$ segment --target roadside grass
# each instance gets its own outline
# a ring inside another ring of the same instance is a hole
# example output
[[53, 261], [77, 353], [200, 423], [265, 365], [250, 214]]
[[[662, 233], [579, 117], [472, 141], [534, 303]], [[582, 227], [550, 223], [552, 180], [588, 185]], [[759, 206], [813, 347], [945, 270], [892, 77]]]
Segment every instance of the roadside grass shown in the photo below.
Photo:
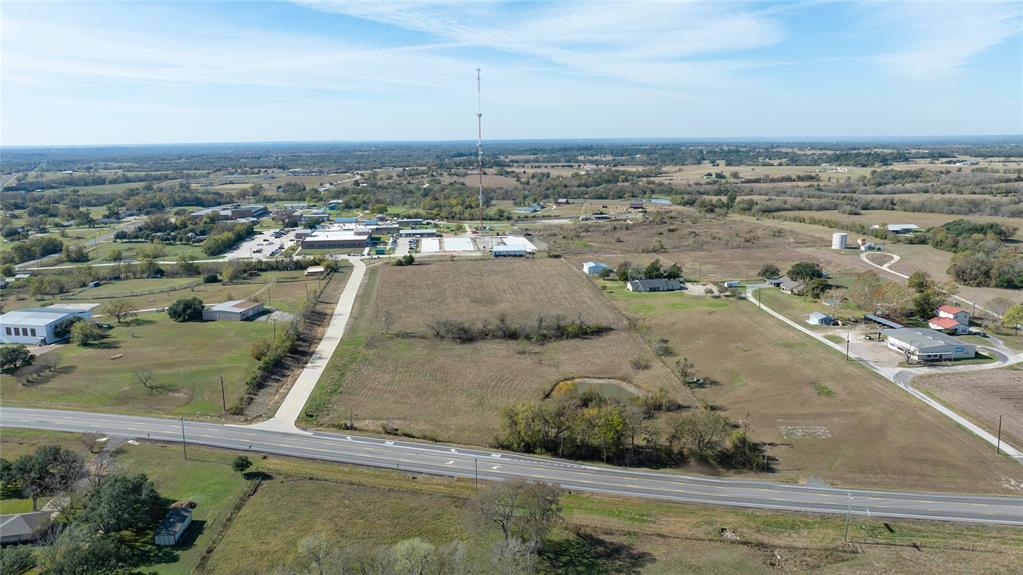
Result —
[[830, 341], [837, 344], [843, 345], [846, 343], [846, 339], [840, 336], [835, 335], [831, 334], [827, 334], [823, 336]]
[[196, 501], [192, 523], [178, 545], [170, 549], [174, 561], [145, 565], [143, 571], [160, 575], [186, 575], [192, 572], [218, 530], [223, 527], [231, 506], [248, 486], [248, 482], [231, 468], [232, 453], [219, 450], [189, 447], [189, 459], [183, 459], [180, 445], [155, 444], [146, 442], [138, 445], [123, 444], [114, 454], [112, 461], [118, 470], [125, 473], [144, 473], [151, 479], [162, 496], [172, 500]]
[[[250, 346], [259, 339], [271, 339], [273, 326], [268, 322], [172, 322], [165, 313], [142, 313], [136, 319], [121, 325], [114, 324], [106, 339], [96, 346], [84, 347], [68, 344], [49, 352], [60, 355], [59, 365], [54, 374], [44, 376], [35, 382], [27, 383], [20, 377], [4, 376], [0, 382], [3, 405], [10, 405], [196, 417], [222, 417], [223, 411], [219, 378], [223, 375], [228, 407], [244, 392], [244, 382], [258, 363], [249, 354]], [[138, 382], [135, 373], [147, 369], [154, 371], [153, 384], [161, 387], [158, 391], [148, 391]]]
[[[845, 362], [838, 352], [757, 309], [755, 302], [729, 301], [724, 309], [670, 309], [668, 298], [647, 300], [657, 308], [641, 318], [639, 329], [668, 339], [678, 355], [693, 361], [698, 375], [722, 382], [744, 381], [744, 385], [712, 385], [694, 392], [698, 399], [734, 420], [748, 421], [753, 438], [766, 443], [769, 455], [775, 458], [773, 480], [820, 477], [834, 485], [889, 488], [905, 485], [907, 480], [926, 489], [1002, 493], [1013, 490], [1008, 478], [1019, 475], [1015, 465], [995, 456], [979, 439], [959, 429], [939, 413], [922, 407], [916, 399], [855, 362]], [[616, 304], [627, 310], [631, 300], [610, 294]], [[821, 396], [824, 387], [834, 396]]]
[[[731, 574], [791, 572], [851, 575], [885, 572], [900, 573], [918, 569], [922, 561], [952, 572], [1009, 572], [1023, 557], [1023, 534], [1016, 528], [853, 517], [849, 531], [860, 552], [844, 547], [845, 517], [737, 509], [566, 492], [562, 499], [564, 520], [543, 547], [538, 574], [593, 573], [672, 574], [686, 572]], [[473, 480], [445, 478], [282, 457], [251, 455], [259, 471], [269, 476], [241, 508], [198, 573], [232, 574], [267, 572], [297, 560], [299, 541], [315, 534], [344, 546], [386, 545], [417, 536], [436, 544], [465, 541], [471, 560], [484, 565], [496, 532], [481, 531], [467, 520], [466, 505], [473, 492]], [[172, 476], [187, 480], [197, 466], [209, 467], [214, 484], [240, 482], [225, 464], [235, 454], [211, 449], [193, 449], [196, 460]], [[147, 454], [138, 468], [154, 476], [176, 457], [177, 446], [154, 446], [151, 451], [169, 450], [163, 458], [149, 457], [150, 447], [126, 449], [126, 457]], [[191, 548], [182, 553], [177, 563], [154, 566], [158, 573], [183, 573], [194, 553]], [[157, 484], [168, 495], [203, 492], [172, 487], [176, 480]]]

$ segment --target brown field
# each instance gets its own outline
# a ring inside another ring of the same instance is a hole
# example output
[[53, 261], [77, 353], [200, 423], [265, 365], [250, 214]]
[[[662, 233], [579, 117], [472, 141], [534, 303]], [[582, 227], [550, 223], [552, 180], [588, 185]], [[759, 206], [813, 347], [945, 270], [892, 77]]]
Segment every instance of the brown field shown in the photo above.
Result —
[[847, 222], [868, 225], [894, 224], [898, 223], [915, 224], [923, 228], [935, 227], [957, 219], [965, 219], [976, 222], [985, 223], [996, 223], [1016, 228], [1015, 239], [1023, 239], [1023, 226], [1019, 220], [1014, 218], [995, 216], [946, 214], [915, 212], [908, 212], [893, 210], [864, 210], [862, 214], [856, 215], [845, 215], [832, 210], [823, 211], [802, 210], [779, 212], [783, 215], [831, 219], [843, 224]]
[[[748, 419], [754, 438], [770, 443], [769, 454], [777, 460], [775, 478], [799, 480], [817, 476], [833, 484], [866, 487], [896, 487], [910, 483], [922, 489], [955, 490], [970, 492], [1020, 492], [1018, 464], [999, 458], [979, 440], [886, 381], [770, 317], [757, 311], [751, 302], [716, 300], [678, 294], [633, 294], [617, 289], [612, 298], [624, 309], [636, 314], [654, 337], [666, 337], [680, 354], [694, 362], [700, 375], [712, 377], [721, 383], [696, 392], [698, 398], [723, 410], [732, 420]], [[816, 386], [825, 386], [833, 395], [821, 395]]]
[[913, 385], [949, 406], [993, 434], [997, 433], [999, 415], [1002, 415], [1002, 437], [1016, 447], [1023, 445], [1023, 369], [999, 369], [964, 373], [954, 373], [921, 377], [913, 380]]
[[[516, 403], [540, 399], [560, 380], [583, 376], [621, 379], [649, 392], [667, 386], [683, 404], [692, 404], [691, 396], [672, 373], [658, 361], [644, 341], [629, 329], [625, 318], [600, 294], [596, 287], [566, 262], [554, 259], [505, 261], [485, 260], [432, 263], [408, 268], [381, 266], [370, 273], [355, 311], [352, 334], [334, 356], [316, 394], [326, 394], [327, 405], [312, 424], [337, 425], [347, 421], [351, 413], [359, 429], [378, 432], [386, 421], [401, 431], [449, 441], [484, 444], [492, 440], [499, 427], [501, 410]], [[605, 323], [615, 328], [610, 333], [589, 339], [556, 342], [543, 345], [509, 341], [488, 341], [466, 344], [439, 341], [428, 334], [428, 323], [440, 319], [479, 321], [504, 313], [512, 323], [530, 323], [540, 314]], [[649, 361], [651, 368], [636, 370], [629, 363], [635, 357]]]

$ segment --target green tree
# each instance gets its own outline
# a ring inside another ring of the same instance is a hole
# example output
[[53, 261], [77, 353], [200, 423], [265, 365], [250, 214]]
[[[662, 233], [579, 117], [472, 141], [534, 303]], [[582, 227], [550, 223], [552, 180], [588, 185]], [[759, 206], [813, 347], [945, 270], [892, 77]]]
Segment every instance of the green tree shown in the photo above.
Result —
[[10, 479], [19, 486], [23, 495], [31, 498], [33, 511], [37, 509], [37, 499], [42, 496], [58, 494], [71, 489], [84, 473], [84, 460], [76, 453], [55, 445], [47, 445], [39, 448], [33, 453], [20, 456], [11, 464]]
[[234, 458], [232, 462], [232, 469], [238, 473], [242, 474], [249, 469], [252, 465], [251, 460], [247, 456], [241, 455]]
[[179, 299], [170, 305], [167, 310], [168, 315], [173, 321], [178, 322], [201, 321], [203, 315], [204, 305], [202, 300], [196, 297], [189, 297]]
[[123, 299], [115, 299], [108, 302], [103, 306], [102, 310], [104, 314], [114, 317], [118, 324], [122, 323], [124, 319], [135, 315], [137, 311], [135, 307], [130, 301]]
[[106, 534], [129, 530], [139, 533], [151, 528], [165, 509], [164, 501], [153, 484], [144, 473], [135, 475], [114, 475], [106, 478], [88, 494], [82, 514], [83, 520]]
[[935, 284], [927, 272], [917, 271], [909, 275], [907, 285], [914, 290], [919, 293], [929, 289]]
[[1018, 331], [1021, 326], [1023, 326], [1023, 304], [1016, 304], [1008, 309], [1003, 316], [1002, 322], [1004, 326], [1013, 328], [1014, 333], [1018, 335]]
[[8, 345], [0, 346], [0, 373], [12, 374], [22, 368], [31, 365], [34, 360], [34, 356], [26, 346], [22, 344], [16, 345]]
[[657, 279], [663, 277], [663, 271], [661, 263], [659, 259], [655, 259], [648, 264], [644, 270], [644, 277], [651, 279]]
[[722, 415], [708, 410], [702, 410], [689, 413], [678, 419], [672, 430], [672, 442], [681, 446], [689, 457], [710, 462], [721, 449], [730, 429], [730, 424]]
[[75, 323], [72, 327], [70, 333], [70, 338], [71, 342], [84, 347], [92, 344], [102, 339], [105, 335], [101, 329], [93, 323], [88, 321], [81, 321]]
[[781, 276], [781, 271], [776, 265], [772, 264], [763, 265], [757, 276], [765, 279], [769, 279], [776, 278]]
[[819, 264], [811, 262], [798, 262], [791, 267], [787, 273], [788, 277], [796, 281], [807, 281], [812, 279], [821, 278], [824, 276], [823, 270]]

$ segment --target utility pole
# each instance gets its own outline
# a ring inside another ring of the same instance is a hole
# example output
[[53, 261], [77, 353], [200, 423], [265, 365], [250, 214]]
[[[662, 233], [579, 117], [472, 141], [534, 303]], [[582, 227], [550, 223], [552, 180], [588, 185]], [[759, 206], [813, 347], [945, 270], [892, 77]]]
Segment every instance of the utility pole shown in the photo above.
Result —
[[185, 431], [184, 422], [183, 418], [180, 418], [182, 438], [182, 445], [183, 449], [184, 459], [187, 460], [187, 444], [185, 436]]
[[478, 166], [479, 188], [479, 214], [480, 220], [479, 231], [482, 235], [483, 230], [484, 208], [483, 185], [483, 158], [482, 135], [482, 120], [481, 99], [480, 95], [481, 91], [481, 87], [480, 75], [481, 69], [477, 67], [477, 121], [478, 135], [477, 144]]
[[851, 332], [847, 332], [846, 349], [846, 361], [849, 361], [850, 344], [851, 338]]
[[475, 477], [475, 491], [478, 496], [479, 481], [478, 468], [478, 457], [474, 457]]
[[998, 426], [997, 436], [996, 449], [996, 454], [1000, 456], [1000, 441], [1002, 422], [1002, 415], [999, 415]]
[[851, 519], [851, 509], [853, 501], [853, 497], [849, 491], [847, 494], [849, 498], [848, 510], [847, 515], [847, 520], [845, 528], [845, 542], [848, 543], [849, 541], [849, 535]]
[[223, 376], [221, 374], [220, 379], [220, 385], [222, 393], [222, 399], [223, 409], [225, 413], [227, 411], [226, 404], [226, 395]]

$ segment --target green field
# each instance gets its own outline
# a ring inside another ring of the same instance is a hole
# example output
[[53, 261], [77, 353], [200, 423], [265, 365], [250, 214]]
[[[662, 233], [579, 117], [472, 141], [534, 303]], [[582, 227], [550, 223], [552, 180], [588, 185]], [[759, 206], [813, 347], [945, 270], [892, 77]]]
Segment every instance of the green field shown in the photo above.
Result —
[[89, 252], [93, 262], [104, 262], [115, 261], [111, 257], [115, 250], [121, 251], [121, 260], [129, 260], [138, 258], [140, 251], [156, 249], [160, 260], [175, 261], [182, 256], [187, 256], [197, 260], [209, 257], [202, 250], [201, 245], [197, 244], [192, 245], [184, 244], [157, 244], [138, 242], [103, 242]]
[[[196, 417], [220, 417], [223, 413], [219, 376], [224, 378], [227, 403], [229, 407], [242, 395], [245, 381], [258, 363], [248, 354], [252, 343], [260, 339], [270, 339], [274, 327], [268, 322], [209, 322], [175, 323], [163, 313], [144, 313], [133, 321], [114, 326], [106, 340], [94, 347], [62, 345], [52, 352], [59, 355], [59, 366], [54, 374], [45, 375], [35, 382], [27, 383], [20, 377], [4, 376], [0, 382], [3, 404], [58, 408]], [[136, 373], [150, 368], [154, 375], [153, 383], [162, 387], [158, 392], [147, 391], [137, 380]]]

